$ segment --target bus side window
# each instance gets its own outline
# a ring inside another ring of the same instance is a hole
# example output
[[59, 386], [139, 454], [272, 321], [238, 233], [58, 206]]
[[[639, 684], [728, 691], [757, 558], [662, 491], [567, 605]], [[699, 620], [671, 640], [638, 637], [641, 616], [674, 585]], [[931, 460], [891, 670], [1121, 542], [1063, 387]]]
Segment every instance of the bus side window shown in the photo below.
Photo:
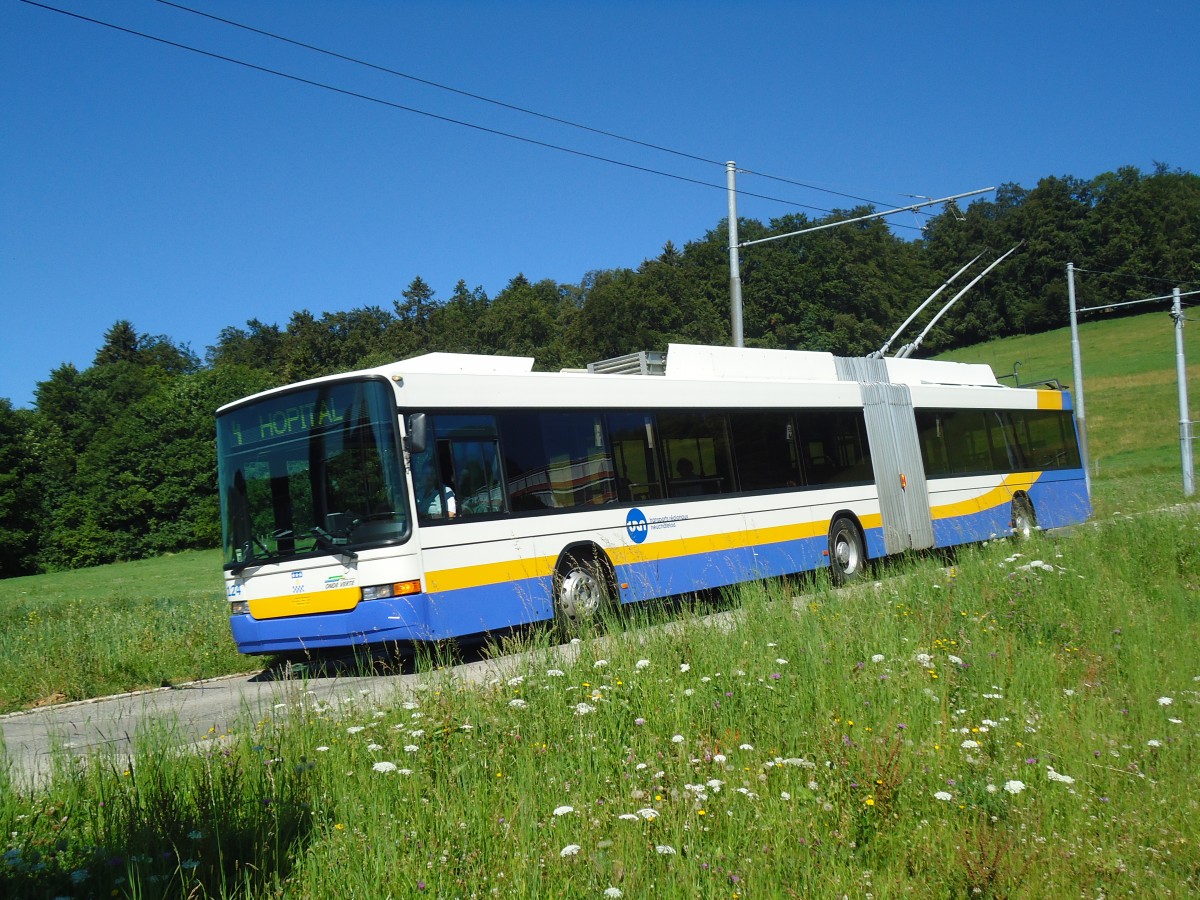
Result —
[[660, 499], [664, 496], [656, 446], [657, 437], [653, 415], [639, 412], [626, 413], [610, 413], [606, 417], [616, 474], [617, 497], [620, 502], [641, 502]]
[[798, 414], [804, 469], [807, 483], [811, 485], [863, 483], [873, 480], [869, 447], [866, 440], [864, 416], [860, 411], [840, 410], [806, 410]]
[[733, 475], [734, 471], [727, 418], [722, 413], [670, 412], [658, 415], [658, 423], [662, 440], [670, 497], [704, 496], [731, 492], [735, 490]]
[[477, 440], [478, 441], [458, 440], [452, 442], [453, 465], [459, 517], [504, 512], [504, 496], [500, 473], [498, 444], [495, 439]]

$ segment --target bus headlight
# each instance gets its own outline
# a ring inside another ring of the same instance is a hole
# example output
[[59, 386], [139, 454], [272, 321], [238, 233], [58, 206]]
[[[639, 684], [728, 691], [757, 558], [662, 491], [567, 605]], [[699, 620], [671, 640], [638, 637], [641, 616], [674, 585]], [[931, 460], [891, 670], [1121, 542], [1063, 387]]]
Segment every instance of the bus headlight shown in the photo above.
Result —
[[421, 585], [419, 580], [409, 581], [362, 587], [362, 597], [364, 601], [409, 595], [421, 592]]
[[235, 600], [230, 603], [230, 616], [243, 615], [248, 615], [250, 612], [249, 604], [247, 600]]

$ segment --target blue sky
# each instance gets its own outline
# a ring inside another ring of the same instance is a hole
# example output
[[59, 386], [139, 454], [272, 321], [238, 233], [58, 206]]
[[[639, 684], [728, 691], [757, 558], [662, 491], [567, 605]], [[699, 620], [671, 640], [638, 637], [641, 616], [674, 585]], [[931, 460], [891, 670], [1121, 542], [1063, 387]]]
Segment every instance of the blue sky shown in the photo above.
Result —
[[[257, 72], [11, 0], [0, 0], [0, 396], [28, 406], [36, 384], [64, 361], [89, 366], [105, 330], [118, 318], [204, 351], [223, 327], [255, 318], [284, 326], [293, 310], [327, 311], [391, 303], [418, 274], [444, 299], [460, 278], [495, 295], [516, 273], [573, 284], [590, 270], [638, 265], [670, 240], [681, 246], [716, 226], [727, 212], [723, 167], [613, 140], [289, 46], [149, 0], [45, 0], [50, 5], [392, 103], [716, 185], [712, 188], [574, 156]], [[871, 199], [882, 209], [1012, 181], [1031, 188], [1045, 175], [1092, 176], [1127, 164], [1149, 171], [1156, 161], [1200, 172], [1200, 80], [1194, 60], [1200, 5], [1192, 0], [1160, 2], [668, 2], [451, 2], [180, 0], [184, 5], [445, 85], [689, 154]], [[800, 205], [742, 197], [738, 214], [763, 220], [785, 213], [854, 205], [843, 197], [742, 174], [738, 187]], [[920, 224], [909, 212], [896, 225]]]

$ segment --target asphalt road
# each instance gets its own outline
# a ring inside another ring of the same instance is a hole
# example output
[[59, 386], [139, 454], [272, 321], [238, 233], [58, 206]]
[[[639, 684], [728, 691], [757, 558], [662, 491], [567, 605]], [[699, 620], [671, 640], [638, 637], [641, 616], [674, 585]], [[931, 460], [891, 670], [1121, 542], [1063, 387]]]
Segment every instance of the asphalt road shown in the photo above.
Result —
[[[140, 737], [152, 730], [170, 729], [172, 738], [185, 747], [241, 730], [257, 721], [282, 714], [300, 693], [335, 707], [348, 700], [379, 703], [414, 690], [417, 678], [409, 664], [387, 674], [362, 674], [361, 668], [333, 659], [318, 673], [301, 669], [268, 670], [32, 710], [0, 716], [0, 726], [11, 784], [19, 790], [33, 789], [44, 783], [53, 771], [57, 755], [82, 757], [95, 752], [109, 753], [116, 759], [126, 758]], [[455, 677], [481, 682], [497, 665], [476, 657], [455, 668]]]

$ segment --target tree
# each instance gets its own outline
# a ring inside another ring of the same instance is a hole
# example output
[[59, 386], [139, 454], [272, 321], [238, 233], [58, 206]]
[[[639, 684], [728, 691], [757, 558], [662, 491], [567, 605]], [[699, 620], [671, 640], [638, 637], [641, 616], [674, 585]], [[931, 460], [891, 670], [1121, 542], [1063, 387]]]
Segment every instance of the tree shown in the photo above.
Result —
[[35, 426], [33, 414], [26, 410], [14, 409], [8, 399], [0, 398], [0, 578], [36, 572], [36, 555], [38, 539], [39, 504], [37, 463], [31, 454], [32, 430]]

